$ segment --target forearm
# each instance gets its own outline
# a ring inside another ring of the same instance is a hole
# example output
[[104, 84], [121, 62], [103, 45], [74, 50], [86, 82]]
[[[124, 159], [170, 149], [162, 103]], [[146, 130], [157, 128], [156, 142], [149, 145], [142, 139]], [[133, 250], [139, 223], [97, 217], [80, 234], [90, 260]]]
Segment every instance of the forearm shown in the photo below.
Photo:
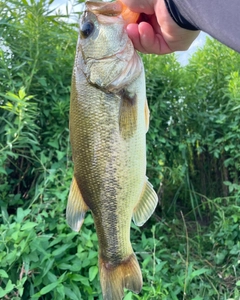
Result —
[[239, 52], [240, 52], [240, 35], [239, 31], [240, 25], [240, 4], [239, 0], [232, 0], [228, 1], [224, 0], [164, 0], [169, 12], [177, 24], [183, 28], [190, 30], [195, 30], [199, 29], [207, 33], [221, 42]]

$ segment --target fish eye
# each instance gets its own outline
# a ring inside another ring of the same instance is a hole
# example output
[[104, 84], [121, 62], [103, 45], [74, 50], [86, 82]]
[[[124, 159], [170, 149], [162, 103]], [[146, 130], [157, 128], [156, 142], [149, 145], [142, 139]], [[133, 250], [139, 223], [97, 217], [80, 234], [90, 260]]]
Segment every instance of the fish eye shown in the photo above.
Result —
[[86, 22], [82, 25], [80, 29], [80, 33], [81, 37], [85, 39], [85, 38], [89, 37], [89, 35], [93, 32], [94, 28], [94, 24], [92, 22], [88, 21]]

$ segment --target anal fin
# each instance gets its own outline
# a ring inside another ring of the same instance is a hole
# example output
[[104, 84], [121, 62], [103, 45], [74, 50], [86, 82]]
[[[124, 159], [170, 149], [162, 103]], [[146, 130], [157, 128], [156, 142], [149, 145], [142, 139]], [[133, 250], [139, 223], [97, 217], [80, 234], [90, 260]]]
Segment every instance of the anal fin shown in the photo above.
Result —
[[84, 201], [76, 180], [74, 176], [71, 184], [66, 213], [66, 216], [67, 222], [72, 229], [73, 230], [78, 232], [80, 229], [84, 220], [85, 214], [89, 209], [87, 205], [86, 205]]
[[143, 188], [139, 201], [134, 209], [133, 214], [133, 219], [134, 223], [138, 226], [142, 226], [150, 217], [153, 213], [157, 205], [158, 201], [158, 197], [151, 184], [146, 177], [146, 181]]

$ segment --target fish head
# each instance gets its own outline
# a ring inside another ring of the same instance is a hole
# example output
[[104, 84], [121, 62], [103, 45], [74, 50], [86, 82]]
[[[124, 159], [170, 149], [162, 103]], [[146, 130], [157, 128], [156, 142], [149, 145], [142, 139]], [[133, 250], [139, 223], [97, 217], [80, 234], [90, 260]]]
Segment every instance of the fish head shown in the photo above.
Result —
[[[100, 88], [109, 92], [121, 90], [123, 85], [130, 82], [140, 74], [143, 68], [141, 60], [137, 54], [132, 43], [127, 34], [126, 29], [127, 24], [132, 21], [129, 17], [129, 13], [120, 1], [105, 3], [107, 2], [87, 1], [85, 11], [81, 17], [80, 24], [79, 37], [77, 51], [77, 62], [85, 75], [88, 82]], [[134, 12], [133, 15], [136, 20], [136, 15]]]

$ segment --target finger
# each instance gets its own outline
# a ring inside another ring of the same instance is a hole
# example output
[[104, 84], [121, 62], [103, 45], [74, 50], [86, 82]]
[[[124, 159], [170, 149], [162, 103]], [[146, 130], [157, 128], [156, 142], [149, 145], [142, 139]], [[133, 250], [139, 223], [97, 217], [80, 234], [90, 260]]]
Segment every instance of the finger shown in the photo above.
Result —
[[158, 31], [160, 33], [155, 33], [152, 27], [149, 23], [145, 22], [141, 22], [140, 24], [129, 24], [127, 27], [127, 32], [129, 36], [133, 43], [135, 49], [143, 53], [153, 54], [157, 54], [159, 55], [164, 54], [168, 54], [173, 52], [165, 41], [161, 33], [161, 31], [159, 28]]
[[149, 23], [145, 22], [141, 22], [138, 27], [139, 34], [140, 38], [140, 42], [142, 47], [145, 51], [145, 52], [150, 53], [157, 52], [158, 55], [159, 53], [159, 46], [155, 38], [155, 34], [152, 27]]
[[130, 39], [131, 39], [135, 49], [143, 53], [147, 53], [143, 47], [142, 46], [140, 40], [140, 36], [138, 28], [140, 26], [137, 24], [129, 24], [127, 27], [127, 32]]
[[161, 55], [159, 54], [167, 54], [172, 52], [171, 50], [165, 41], [162, 35], [160, 28], [158, 24], [158, 32], [156, 33], [151, 25], [151, 24], [145, 22], [141, 22], [138, 27], [139, 35], [139, 40], [141, 45], [141, 49], [144, 49], [144, 53], [149, 53]]

